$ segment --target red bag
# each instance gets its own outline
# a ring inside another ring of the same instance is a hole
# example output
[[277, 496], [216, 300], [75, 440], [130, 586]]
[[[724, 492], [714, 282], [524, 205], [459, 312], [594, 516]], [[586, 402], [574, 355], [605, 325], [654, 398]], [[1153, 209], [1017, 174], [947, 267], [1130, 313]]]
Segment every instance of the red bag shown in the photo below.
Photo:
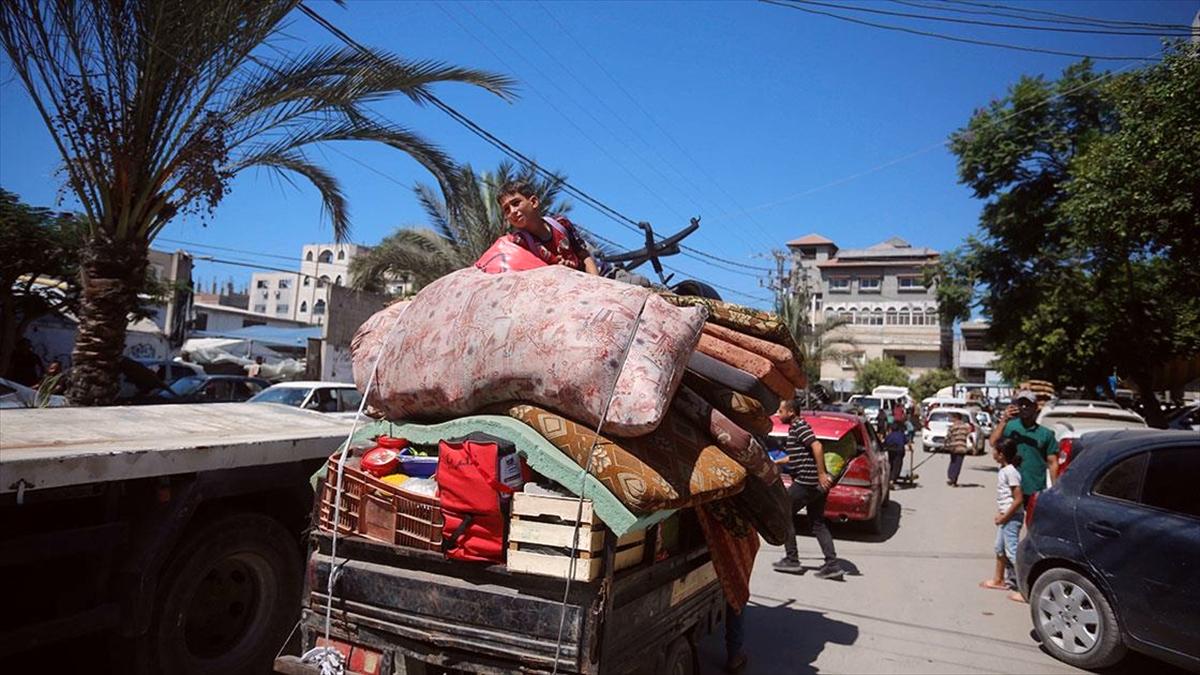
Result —
[[505, 534], [510, 496], [521, 485], [528, 470], [511, 443], [483, 434], [473, 434], [463, 438], [440, 441], [438, 465], [436, 476], [444, 519], [442, 548], [447, 557], [460, 560], [499, 562], [504, 560]]
[[492, 245], [475, 263], [476, 267], [488, 273], [495, 273], [530, 270], [548, 265], [543, 260], [525, 248], [511, 241], [505, 236], [501, 236]]

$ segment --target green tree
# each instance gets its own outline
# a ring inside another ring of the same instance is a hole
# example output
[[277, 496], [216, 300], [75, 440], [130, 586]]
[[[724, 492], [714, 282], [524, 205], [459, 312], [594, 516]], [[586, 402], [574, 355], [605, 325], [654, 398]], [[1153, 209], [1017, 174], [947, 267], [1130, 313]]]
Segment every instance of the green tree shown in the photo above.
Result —
[[899, 386], [910, 386], [910, 372], [890, 356], [870, 360], [858, 368], [855, 385], [857, 391], [864, 392], [871, 392], [875, 387], [884, 385]]
[[1151, 373], [1158, 363], [1200, 351], [1200, 314], [1198, 233], [1200, 223], [1200, 67], [1198, 47], [1181, 43], [1169, 47], [1161, 63], [1102, 80], [1086, 61], [1069, 67], [1057, 82], [1022, 77], [1005, 98], [974, 114], [968, 125], [951, 136], [951, 147], [959, 158], [960, 179], [985, 201], [979, 231], [963, 248], [970, 274], [958, 274], [958, 280], [977, 289], [983, 313], [989, 318], [1001, 369], [1011, 381], [1032, 377], [1091, 388], [1115, 372], [1137, 383], [1153, 422], [1160, 417]]
[[87, 229], [80, 261], [79, 327], [73, 357], [72, 400], [84, 404], [104, 404], [116, 397], [118, 361], [125, 344], [126, 317], [136, 304], [136, 288], [146, 274], [148, 245], [179, 214], [210, 214], [229, 190], [233, 177], [252, 166], [274, 171], [287, 180], [299, 177], [316, 187], [337, 240], [346, 238], [350, 225], [346, 200], [337, 179], [306, 156], [306, 148], [333, 141], [370, 141], [384, 143], [416, 159], [444, 183], [453, 166], [444, 153], [413, 131], [384, 122], [365, 106], [397, 92], [418, 103], [427, 102], [432, 84], [447, 81], [466, 82], [507, 97], [513, 84], [508, 77], [427, 61], [409, 61], [383, 51], [370, 53], [321, 47], [290, 56], [272, 50], [298, 0], [81, 0], [74, 1], [7, 0], [0, 4], [0, 39], [17, 76], [39, 112], [62, 157], [68, 186], [86, 215]]
[[801, 287], [788, 294], [777, 294], [776, 311], [791, 332], [804, 360], [803, 366], [807, 380], [811, 384], [819, 382], [823, 363], [838, 359], [856, 346], [854, 338], [838, 329], [850, 323], [849, 319], [841, 317], [833, 318], [826, 317], [815, 323], [810, 322], [809, 311], [811, 296], [805, 288]]
[[564, 213], [570, 210], [571, 204], [559, 199], [564, 176], [542, 177], [529, 166], [518, 169], [508, 160], [501, 162], [493, 172], [477, 175], [469, 165], [456, 169], [450, 180], [452, 190], [449, 196], [428, 185], [418, 183], [413, 190], [428, 219], [428, 227], [401, 228], [385, 238], [368, 252], [355, 258], [350, 267], [351, 284], [356, 288], [379, 292], [385, 288], [388, 280], [404, 274], [411, 275], [418, 289], [445, 275], [473, 264], [509, 228], [497, 201], [498, 191], [505, 183], [515, 180], [529, 181], [534, 187], [546, 213]]
[[958, 383], [958, 376], [951, 370], [941, 368], [927, 371], [918, 377], [911, 385], [910, 389], [912, 396], [917, 402], [936, 394], [940, 390]]
[[924, 284], [934, 288], [938, 304], [939, 326], [939, 369], [946, 370], [953, 370], [953, 328], [955, 323], [970, 320], [975, 282], [975, 274], [972, 268], [972, 261], [959, 250], [954, 250], [941, 253], [937, 264], [926, 268], [924, 274]]

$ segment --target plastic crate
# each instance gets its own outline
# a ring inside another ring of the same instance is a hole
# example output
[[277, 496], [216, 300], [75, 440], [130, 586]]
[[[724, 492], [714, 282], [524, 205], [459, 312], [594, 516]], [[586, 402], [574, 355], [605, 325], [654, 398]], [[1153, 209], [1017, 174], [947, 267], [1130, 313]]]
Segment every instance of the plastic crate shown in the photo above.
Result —
[[[355, 535], [390, 544], [434, 551], [441, 551], [444, 520], [438, 499], [409, 493], [381, 481], [351, 465], [349, 459], [344, 469], [342, 498], [337, 531], [339, 535]], [[336, 455], [328, 461], [328, 470], [320, 493], [319, 528], [329, 532], [333, 531], [334, 506], [337, 489], [337, 463]]]

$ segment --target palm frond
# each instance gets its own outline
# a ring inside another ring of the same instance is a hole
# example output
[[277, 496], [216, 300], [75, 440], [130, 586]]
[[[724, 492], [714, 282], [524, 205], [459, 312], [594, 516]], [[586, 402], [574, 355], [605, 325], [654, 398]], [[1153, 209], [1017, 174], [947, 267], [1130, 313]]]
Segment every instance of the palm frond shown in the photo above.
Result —
[[260, 153], [246, 158], [230, 169], [235, 173], [250, 167], [263, 167], [275, 170], [286, 180], [294, 184], [290, 174], [296, 174], [303, 177], [317, 189], [320, 195], [325, 213], [329, 216], [336, 242], [348, 241], [350, 226], [346, 199], [336, 178], [324, 169], [309, 161], [300, 153]]

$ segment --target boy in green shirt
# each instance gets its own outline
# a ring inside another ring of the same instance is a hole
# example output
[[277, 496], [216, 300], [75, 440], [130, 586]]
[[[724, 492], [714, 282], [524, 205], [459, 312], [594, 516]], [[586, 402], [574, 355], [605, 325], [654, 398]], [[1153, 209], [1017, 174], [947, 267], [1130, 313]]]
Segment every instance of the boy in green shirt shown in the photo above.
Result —
[[1021, 476], [1021, 490], [1026, 497], [1047, 488], [1047, 469], [1049, 469], [1050, 485], [1058, 477], [1058, 447], [1054, 432], [1036, 422], [1038, 411], [1036, 396], [1030, 390], [1021, 390], [1014, 399], [1017, 419], [1013, 419], [1013, 405], [1006, 409], [990, 439], [993, 446], [1002, 438], [1011, 438], [1018, 444], [1018, 452], [1022, 459], [1019, 469]]

